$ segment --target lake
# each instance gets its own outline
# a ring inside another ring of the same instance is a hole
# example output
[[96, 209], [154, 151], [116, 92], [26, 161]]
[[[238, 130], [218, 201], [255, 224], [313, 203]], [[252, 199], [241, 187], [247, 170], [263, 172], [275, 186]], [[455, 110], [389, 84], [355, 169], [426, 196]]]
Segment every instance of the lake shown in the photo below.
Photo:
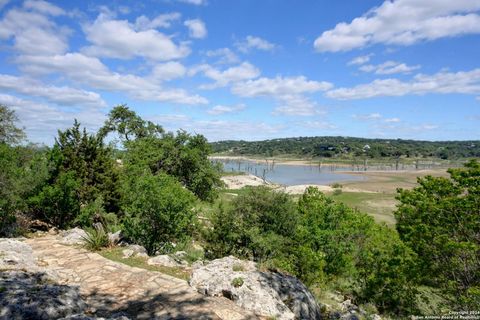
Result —
[[275, 184], [279, 184], [288, 186], [306, 184], [328, 185], [334, 183], [339, 183], [347, 181], [356, 181], [365, 179], [363, 176], [347, 174], [348, 169], [342, 168], [321, 168], [315, 165], [276, 164], [272, 160], [268, 161], [236, 160], [216, 159], [213, 161], [223, 164], [225, 172], [245, 172], [255, 175]]

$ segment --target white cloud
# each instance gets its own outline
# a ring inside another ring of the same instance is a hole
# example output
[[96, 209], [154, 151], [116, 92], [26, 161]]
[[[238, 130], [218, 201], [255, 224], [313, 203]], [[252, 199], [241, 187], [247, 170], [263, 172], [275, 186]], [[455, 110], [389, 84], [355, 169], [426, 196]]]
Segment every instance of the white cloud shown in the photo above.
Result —
[[379, 113], [373, 113], [369, 114], [356, 114], [352, 115], [352, 118], [362, 121], [370, 121], [378, 123], [382, 123], [393, 124], [401, 122], [402, 121], [398, 118], [385, 118]]
[[232, 86], [232, 93], [242, 97], [269, 97], [277, 100], [277, 106], [274, 110], [273, 114], [278, 114], [300, 116], [308, 116], [316, 114], [320, 112], [316, 103], [303, 95], [320, 91], [324, 91], [332, 88], [332, 84], [325, 82], [319, 82], [307, 79], [303, 76], [293, 77], [281, 77], [277, 76], [276, 78], [261, 78], [237, 83]]
[[15, 111], [19, 118], [21, 125], [24, 126], [29, 140], [33, 142], [44, 143], [53, 143], [55, 137], [58, 129], [64, 129], [72, 126], [74, 119], [79, 120], [83, 126], [85, 126], [89, 132], [94, 132], [102, 125], [106, 117], [100, 110], [93, 108], [81, 109], [78, 111], [65, 111], [60, 108], [56, 108], [47, 104], [40, 103], [36, 101], [28, 100], [5, 94], [0, 94], [0, 104], [8, 105]]
[[470, 71], [450, 72], [442, 71], [432, 75], [417, 74], [409, 81], [401, 81], [393, 78], [381, 80], [377, 79], [370, 83], [358, 85], [351, 88], [340, 88], [331, 90], [326, 93], [326, 97], [343, 100], [373, 98], [371, 97], [388, 96], [419, 95], [432, 93], [445, 94], [471, 94], [473, 95], [480, 94], [480, 69], [474, 69]]
[[326, 129], [333, 130], [338, 128], [338, 127], [326, 121], [307, 121], [299, 124], [302, 125], [300, 126], [314, 129]]
[[377, 120], [383, 118], [381, 114], [377, 113], [372, 113], [370, 114], [362, 115], [358, 115], [356, 114], [352, 116], [354, 118], [360, 120]]
[[257, 78], [260, 74], [260, 70], [253, 65], [247, 62], [243, 62], [242, 64], [236, 66], [230, 67], [222, 71], [215, 68], [207, 64], [201, 65], [191, 69], [190, 71], [190, 75], [193, 75], [199, 72], [203, 73], [205, 77], [206, 77], [216, 81], [211, 84], [206, 84], [199, 87], [202, 89], [212, 89], [226, 86], [230, 84], [249, 79]]
[[137, 17], [135, 24], [135, 29], [138, 31], [144, 31], [149, 29], [164, 28], [169, 28], [173, 22], [179, 20], [181, 16], [181, 14], [177, 12], [170, 13], [157, 15], [154, 19], [150, 20], [149, 18], [144, 15]]
[[282, 125], [274, 125], [263, 122], [259, 122], [254, 119], [247, 121], [235, 121], [213, 120], [202, 120], [190, 121], [182, 125], [181, 128], [193, 132], [197, 132], [206, 136], [210, 141], [214, 141], [234, 139], [236, 140], [243, 139], [264, 139], [273, 137], [284, 128]]
[[346, 51], [378, 43], [389, 45], [411, 45], [418, 42], [433, 40], [445, 37], [451, 37], [469, 34], [480, 33], [480, 16], [476, 13], [480, 8], [480, 0], [399, 0], [393, 1], [387, 0], [381, 6], [374, 8], [362, 16], [354, 19], [349, 23], [342, 22], [336, 25], [333, 29], [325, 31], [314, 41], [314, 46], [319, 52], [331, 51], [329, 52]]
[[388, 118], [384, 120], [387, 123], [398, 123], [402, 121], [398, 118]]
[[310, 99], [300, 95], [286, 95], [284, 96], [277, 97], [278, 103], [273, 112], [274, 115], [300, 116], [311, 116], [316, 114], [320, 114], [325, 113], [318, 109], [317, 103], [310, 100]]
[[366, 63], [370, 61], [371, 56], [373, 56], [373, 54], [369, 54], [367, 55], [359, 56], [353, 59], [348, 62], [348, 65], [361, 65]]
[[63, 9], [48, 2], [40, 0], [26, 0], [23, 5], [25, 8], [40, 12], [46, 14], [54, 16], [63, 15], [66, 13]]
[[92, 24], [88, 24], [84, 26], [87, 40], [94, 45], [87, 47], [83, 50], [90, 55], [110, 57], [124, 59], [129, 59], [136, 56], [156, 60], [168, 60], [182, 58], [186, 56], [190, 53], [190, 48], [185, 44], [175, 44], [170, 37], [154, 29], [136, 31], [135, 26], [131, 24], [126, 20], [115, 20], [102, 13], [97, 18]]
[[376, 74], [381, 74], [386, 75], [398, 73], [402, 73], [407, 74], [411, 72], [420, 68], [420, 65], [409, 66], [404, 63], [397, 62], [393, 61], [387, 61], [383, 63], [378, 65], [364, 65], [360, 66], [359, 70], [366, 72], [373, 72]]
[[[27, 1], [25, 4], [27, 8], [15, 8], [8, 11], [0, 22], [0, 40], [14, 39], [14, 49], [22, 53], [49, 54], [60, 54], [65, 52], [68, 48], [67, 40], [68, 36], [71, 32], [68, 28], [58, 26], [48, 17], [49, 11], [56, 12], [56, 6], [47, 7], [45, 2]], [[43, 7], [42, 11], [38, 10]]]
[[44, 98], [49, 102], [61, 105], [95, 107], [99, 108], [104, 107], [107, 105], [98, 93], [73, 88], [64, 86], [60, 87], [54, 86], [47, 86], [38, 81], [31, 79], [8, 75], [0, 74], [0, 88], [3, 90], [13, 91], [19, 94]]
[[0, 11], [7, 3], [11, 0], [0, 0]]
[[247, 107], [243, 104], [239, 104], [237, 105], [229, 106], [221, 105], [217, 105], [212, 108], [206, 112], [212, 115], [219, 115], [229, 113], [236, 113], [245, 109]]
[[175, 61], [172, 61], [161, 64], [155, 65], [152, 71], [152, 77], [158, 80], [166, 81], [174, 79], [183, 77], [186, 73], [186, 68], [180, 63]]
[[240, 60], [238, 56], [231, 50], [228, 48], [219, 48], [221, 49], [211, 50], [207, 51], [206, 54], [207, 57], [219, 57], [219, 59], [218, 63], [223, 64], [231, 64], [238, 63]]
[[187, 28], [188, 26], [190, 37], [200, 39], [205, 38], [207, 35], [207, 30], [204, 22], [198, 19], [194, 19], [190, 20], [185, 20], [184, 24]]
[[331, 83], [322, 81], [321, 82], [310, 80], [303, 76], [293, 77], [282, 77], [278, 76], [274, 78], [261, 78], [238, 83], [233, 86], [232, 91], [235, 94], [244, 97], [273, 96], [272, 97], [296, 95], [306, 93], [310, 93], [329, 90], [334, 86]]
[[[74, 81], [98, 90], [114, 91], [127, 94], [131, 97], [149, 101], [155, 101], [170, 102], [182, 104], [207, 104], [208, 100], [198, 95], [191, 95], [183, 89], [172, 89], [163, 87], [157, 75], [153, 74], [143, 77], [131, 74], [122, 74], [110, 71], [98, 58], [93, 57], [89, 57], [79, 53], [69, 53], [65, 55], [45, 56], [22, 56], [17, 59], [21, 69], [25, 72], [33, 74], [48, 74], [57, 73]], [[163, 69], [171, 69], [170, 78], [173, 74], [172, 69], [181, 69], [180, 65], [169, 65]]]
[[275, 49], [276, 45], [262, 38], [249, 35], [243, 40], [235, 43], [235, 45], [239, 51], [246, 53], [250, 51], [251, 49], [255, 49], [265, 51], [271, 51]]
[[189, 4], [196, 5], [204, 5], [208, 2], [205, 0], [177, 0], [177, 1]]

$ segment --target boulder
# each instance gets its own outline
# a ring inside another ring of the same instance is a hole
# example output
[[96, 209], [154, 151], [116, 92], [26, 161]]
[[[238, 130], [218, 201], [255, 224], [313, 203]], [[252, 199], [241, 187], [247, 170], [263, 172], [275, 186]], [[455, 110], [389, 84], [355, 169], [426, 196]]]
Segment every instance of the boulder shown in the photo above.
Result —
[[108, 236], [109, 242], [111, 245], [115, 245], [119, 244], [123, 237], [121, 230], [118, 231], [114, 233], [110, 233], [109, 231]]
[[65, 231], [60, 234], [61, 238], [61, 242], [62, 244], [73, 245], [80, 245], [84, 243], [84, 238], [88, 237], [87, 233], [83, 230], [77, 227], [72, 229]]
[[234, 257], [231, 256], [215, 260], [203, 265], [197, 263], [193, 267], [192, 276], [189, 282], [199, 292], [208, 296], [223, 296], [230, 299], [243, 308], [264, 317], [274, 317], [279, 320], [296, 319], [321, 319], [321, 311], [313, 296], [306, 286], [293, 276], [276, 273], [258, 271], [254, 262], [240, 260]]
[[37, 271], [38, 267], [35, 260], [33, 256], [33, 252], [30, 246], [18, 240], [14, 239], [8, 239], [2, 238], [0, 241], [0, 270], [28, 270]]
[[157, 255], [159, 256], [152, 257], [147, 260], [147, 264], [152, 265], [156, 265], [168, 267], [175, 267], [182, 266], [176, 260], [168, 255]]
[[172, 256], [168, 255], [160, 255], [153, 257], [152, 257], [147, 260], [147, 264], [152, 265], [156, 265], [170, 267], [184, 267], [188, 266], [188, 263], [180, 258], [184, 255], [178, 255], [176, 254]]
[[123, 255], [123, 258], [136, 257], [143, 257], [147, 258], [148, 256], [147, 251], [143, 246], [137, 245], [129, 245], [122, 251]]

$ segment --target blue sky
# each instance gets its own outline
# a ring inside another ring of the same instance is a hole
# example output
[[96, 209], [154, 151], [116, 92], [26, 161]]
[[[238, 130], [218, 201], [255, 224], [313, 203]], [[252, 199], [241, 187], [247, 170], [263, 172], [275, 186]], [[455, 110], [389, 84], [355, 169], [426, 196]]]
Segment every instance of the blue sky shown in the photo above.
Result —
[[238, 139], [255, 140], [281, 137], [327, 135], [438, 140], [455, 140], [480, 139], [480, 0], [424, 0], [360, 1], [228, 0], [76, 1], [0, 0], [0, 103], [12, 107], [17, 113], [30, 141], [51, 144], [57, 130], [70, 126], [75, 117], [92, 132], [101, 126], [109, 110], [115, 105], [125, 103], [145, 118], [157, 122], [169, 130], [183, 129], [205, 135], [209, 140]]

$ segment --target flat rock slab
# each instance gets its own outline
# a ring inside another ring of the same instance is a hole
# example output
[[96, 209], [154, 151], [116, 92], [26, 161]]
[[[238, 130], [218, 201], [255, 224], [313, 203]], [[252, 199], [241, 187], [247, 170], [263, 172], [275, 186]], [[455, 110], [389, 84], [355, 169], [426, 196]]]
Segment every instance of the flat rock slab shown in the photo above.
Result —
[[99, 255], [77, 247], [62, 244], [59, 236], [48, 235], [40, 238], [29, 239], [25, 241], [33, 250], [33, 255], [43, 267], [55, 271], [61, 284], [79, 287], [80, 293], [87, 305], [87, 313], [98, 316], [107, 316], [111, 314], [120, 312], [125, 313], [133, 319], [214, 319], [237, 320], [258, 319], [257, 317], [242, 309], [226, 298], [216, 298], [206, 297], [198, 293], [185, 281], [160, 273], [132, 267], [109, 260]]

